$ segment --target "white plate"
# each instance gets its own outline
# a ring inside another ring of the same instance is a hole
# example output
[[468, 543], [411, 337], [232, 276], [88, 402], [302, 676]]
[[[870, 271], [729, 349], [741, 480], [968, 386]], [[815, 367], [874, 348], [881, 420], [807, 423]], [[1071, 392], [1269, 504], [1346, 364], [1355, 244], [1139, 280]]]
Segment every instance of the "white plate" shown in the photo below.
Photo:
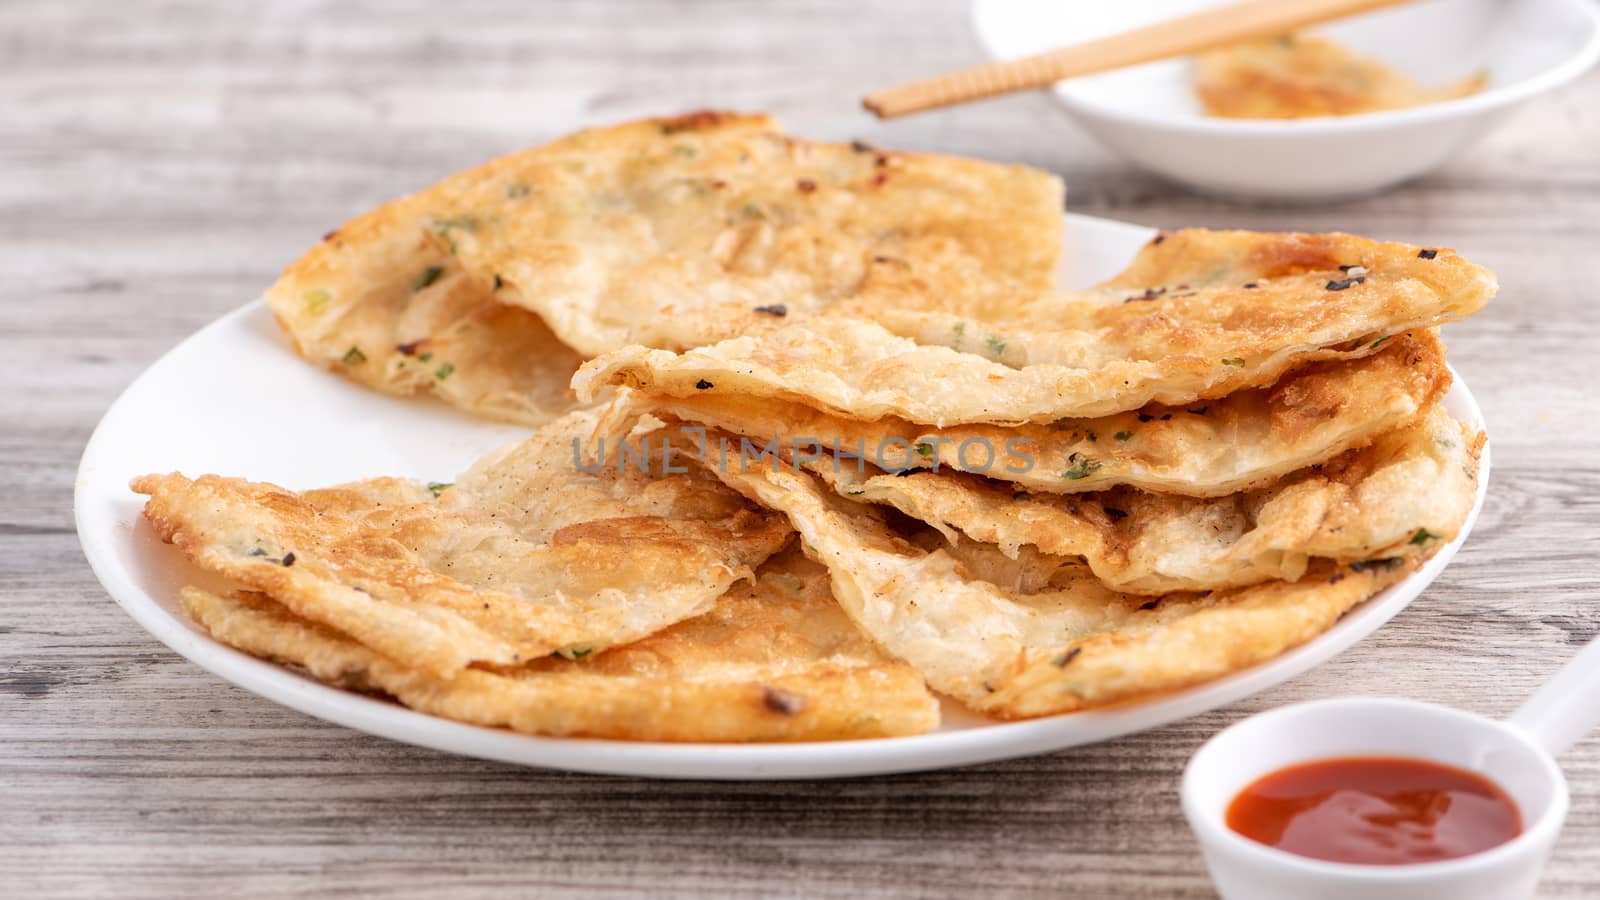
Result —
[[[744, 779], [856, 776], [962, 765], [1052, 751], [1157, 727], [1225, 704], [1278, 684], [1321, 663], [1379, 627], [1419, 595], [1451, 559], [1477, 516], [1490, 467], [1486, 447], [1477, 502], [1461, 536], [1438, 553], [1424, 569], [1369, 601], [1314, 641], [1264, 664], [1202, 686], [1135, 705], [1013, 723], [994, 723], [947, 705], [943, 728], [925, 736], [860, 741], [753, 745], [675, 744], [543, 738], [430, 717], [381, 700], [334, 689], [216, 643], [194, 626], [178, 608], [175, 595], [184, 583], [216, 584], [160, 542], [140, 516], [142, 500], [127, 488], [130, 478], [148, 472], [224, 473], [304, 489], [381, 474], [447, 481], [483, 452], [521, 438], [524, 429], [476, 421], [438, 404], [384, 397], [299, 361], [260, 301], [219, 319], [185, 341], [144, 372], [111, 407], [87, 445], [77, 477], [75, 512], [86, 557], [113, 598], [147, 631], [189, 660], [251, 692], [330, 722], [437, 750], [528, 765], [638, 776]], [[1069, 214], [1063, 282], [1071, 287], [1114, 275], [1153, 233], [1147, 228]], [[1481, 414], [1469, 391], [1458, 381], [1445, 401], [1455, 415], [1481, 424]]]

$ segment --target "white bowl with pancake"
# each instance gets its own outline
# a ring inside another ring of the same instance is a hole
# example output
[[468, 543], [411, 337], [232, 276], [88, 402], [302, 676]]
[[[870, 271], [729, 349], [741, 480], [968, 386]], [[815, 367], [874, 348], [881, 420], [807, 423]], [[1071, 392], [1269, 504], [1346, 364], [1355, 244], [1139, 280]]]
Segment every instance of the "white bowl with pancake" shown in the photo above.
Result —
[[[1363, 56], [1373, 57], [1427, 85], [1443, 85], [1484, 71], [1488, 82], [1483, 90], [1463, 98], [1374, 113], [1295, 119], [1237, 119], [1206, 116], [1193, 90], [1193, 64], [1187, 59], [1162, 61], [1058, 83], [1051, 93], [1078, 125], [1133, 164], [1205, 192], [1282, 201], [1315, 201], [1374, 192], [1429, 172], [1505, 121], [1521, 104], [1577, 78], [1600, 58], [1600, 7], [1588, 0], [1428, 0], [1331, 23], [1314, 30]], [[1214, 0], [1145, 0], [1139, 3], [1065, 4], [1043, 0], [975, 0], [972, 14], [978, 41], [993, 58], [1009, 59], [1105, 37], [1219, 4]]]

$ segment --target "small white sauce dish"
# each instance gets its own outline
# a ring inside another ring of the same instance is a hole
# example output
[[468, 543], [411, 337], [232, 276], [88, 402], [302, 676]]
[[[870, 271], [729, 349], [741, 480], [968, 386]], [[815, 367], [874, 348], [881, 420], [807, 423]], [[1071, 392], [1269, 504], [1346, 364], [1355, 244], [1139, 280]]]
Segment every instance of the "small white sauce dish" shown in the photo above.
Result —
[[[1218, 733], [1196, 753], [1185, 770], [1181, 792], [1184, 813], [1197, 837], [1218, 893], [1226, 900], [1517, 900], [1534, 896], [1541, 871], [1560, 832], [1569, 807], [1567, 784], [1554, 758], [1600, 722], [1600, 642], [1588, 646], [1505, 722], [1440, 706], [1399, 699], [1351, 698], [1296, 704], [1257, 715]], [[1510, 841], [1475, 854], [1443, 861], [1406, 865], [1362, 865], [1328, 862], [1295, 855], [1247, 838], [1226, 826], [1226, 810], [1235, 797], [1258, 779], [1286, 767], [1325, 759], [1374, 756], [1416, 758], [1478, 773], [1499, 785], [1519, 807], [1524, 831]]]
[[[1519, 104], [1577, 78], [1600, 57], [1600, 7], [1591, 0], [1428, 0], [1329, 23], [1314, 29], [1362, 55], [1376, 58], [1432, 87], [1487, 71], [1489, 82], [1483, 92], [1456, 100], [1372, 114], [1292, 120], [1223, 119], [1205, 116], [1194, 95], [1190, 60], [1167, 60], [1058, 83], [1052, 93], [1071, 116], [1098, 140], [1134, 164], [1203, 191], [1260, 199], [1314, 201], [1367, 194], [1423, 174], [1451, 158], [1503, 121]], [[1217, 0], [1144, 0], [1116, 3], [1064, 3], [1057, 0], [974, 0], [973, 21], [980, 44], [995, 58], [1008, 59], [1104, 37], [1220, 4]]]

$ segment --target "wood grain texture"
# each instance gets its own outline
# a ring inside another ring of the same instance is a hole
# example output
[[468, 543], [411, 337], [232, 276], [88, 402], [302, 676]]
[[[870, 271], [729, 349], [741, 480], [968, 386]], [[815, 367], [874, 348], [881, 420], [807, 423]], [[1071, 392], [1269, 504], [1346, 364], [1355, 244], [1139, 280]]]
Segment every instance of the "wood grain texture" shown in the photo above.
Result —
[[[1206, 737], [1245, 714], [1295, 700], [1356, 693], [1409, 696], [1502, 715], [1600, 627], [1600, 427], [1596, 426], [1600, 314], [1600, 72], [1546, 99], [1443, 171], [1378, 197], [1313, 208], [1252, 208], [1194, 195], [1124, 167], [1072, 129], [1042, 97], [1020, 97], [884, 125], [857, 110], [863, 91], [979, 60], [960, 0], [750, 5], [729, 0], [556, 3], [83, 2], [13, 0], [0, 6], [0, 320], [12, 358], [0, 414], [0, 893], [12, 896], [261, 896], [578, 894], [1212, 897], [1175, 799], [1181, 765]], [[1441, 580], [1387, 628], [1316, 672], [1242, 703], [1165, 729], [1077, 751], [956, 771], [840, 782], [773, 784], [655, 783], [524, 770], [418, 750], [323, 724], [226, 685], [150, 640], [99, 588], [78, 551], [69, 507], [76, 460], [98, 417], [134, 375], [189, 332], [252, 297], [323, 231], [367, 207], [485, 158], [583, 125], [707, 105], [776, 111], [796, 133], [1027, 161], [1065, 174], [1072, 209], [1150, 224], [1350, 231], [1457, 248], [1501, 273], [1502, 295], [1485, 313], [1448, 331], [1451, 359], [1484, 403], [1494, 440], [1494, 483], [1476, 534]], [[1542, 889], [1551, 899], [1600, 896], [1600, 740], [1590, 739], [1565, 756], [1575, 807]]]

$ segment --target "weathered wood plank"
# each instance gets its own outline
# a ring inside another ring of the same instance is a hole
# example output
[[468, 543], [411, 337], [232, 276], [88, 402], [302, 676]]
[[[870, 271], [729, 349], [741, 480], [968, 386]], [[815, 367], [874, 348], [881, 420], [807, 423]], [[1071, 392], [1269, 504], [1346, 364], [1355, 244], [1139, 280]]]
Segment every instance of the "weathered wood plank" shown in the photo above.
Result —
[[[1024, 97], [882, 125], [855, 108], [865, 89], [977, 59], [960, 1], [751, 5], [725, 1], [556, 4], [69, 2], [0, 4], [0, 239], [9, 251], [0, 289], [0, 329], [13, 353], [0, 409], [0, 850], [0, 883], [9, 895], [56, 896], [551, 894], [1061, 895], [1170, 898], [1211, 896], [1175, 800], [1184, 760], [1209, 734], [1246, 713], [1294, 700], [1351, 693], [1413, 696], [1501, 715], [1600, 627], [1600, 447], [1593, 338], [1600, 325], [1600, 73], [1549, 98], [1443, 171], [1382, 196], [1315, 208], [1254, 208], [1194, 195], [1122, 166], [1065, 123], [1043, 97]], [[1485, 405], [1495, 439], [1495, 481], [1477, 533], [1439, 584], [1380, 633], [1316, 672], [1223, 711], [1099, 747], [956, 771], [835, 783], [664, 784], [523, 770], [410, 748], [329, 726], [248, 695], [196, 669], [143, 634], [100, 590], [78, 552], [69, 509], [76, 458], [101, 412], [138, 371], [195, 328], [252, 297], [318, 234], [362, 209], [491, 155], [583, 125], [706, 105], [777, 111], [796, 132], [1024, 161], [1064, 173], [1072, 209], [1162, 226], [1340, 229], [1458, 247], [1501, 272], [1503, 295], [1487, 313], [1448, 331], [1452, 360]], [[1547, 898], [1600, 893], [1600, 741], [1590, 740], [1566, 756], [1575, 809], [1543, 887]]]

